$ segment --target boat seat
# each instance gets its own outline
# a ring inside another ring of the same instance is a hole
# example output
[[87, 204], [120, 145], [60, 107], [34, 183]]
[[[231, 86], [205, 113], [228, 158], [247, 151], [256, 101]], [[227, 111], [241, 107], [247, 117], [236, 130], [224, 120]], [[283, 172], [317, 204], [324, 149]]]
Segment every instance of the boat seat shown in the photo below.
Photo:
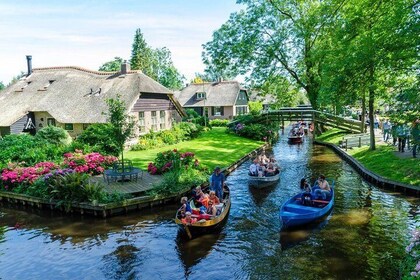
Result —
[[306, 206], [295, 204], [288, 204], [285, 206], [285, 210], [288, 211], [290, 209], [302, 210], [303, 212], [306, 211], [312, 211], [316, 212], [320, 210], [319, 209], [315, 207]]

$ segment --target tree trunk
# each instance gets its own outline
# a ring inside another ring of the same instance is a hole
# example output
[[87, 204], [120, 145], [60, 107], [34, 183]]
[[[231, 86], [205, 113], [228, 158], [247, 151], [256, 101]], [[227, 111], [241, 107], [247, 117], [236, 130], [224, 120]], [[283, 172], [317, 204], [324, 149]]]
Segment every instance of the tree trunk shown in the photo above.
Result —
[[361, 123], [362, 121], [361, 133], [366, 133], [366, 93], [364, 89], [363, 88], [362, 102]]
[[373, 65], [371, 65], [369, 71], [369, 78], [370, 82], [369, 91], [369, 98], [368, 102], [369, 110], [369, 118], [370, 126], [369, 124], [370, 132], [370, 150], [374, 150], [376, 149], [375, 142], [374, 121], [374, 92], [375, 94], [374, 87], [374, 70]]

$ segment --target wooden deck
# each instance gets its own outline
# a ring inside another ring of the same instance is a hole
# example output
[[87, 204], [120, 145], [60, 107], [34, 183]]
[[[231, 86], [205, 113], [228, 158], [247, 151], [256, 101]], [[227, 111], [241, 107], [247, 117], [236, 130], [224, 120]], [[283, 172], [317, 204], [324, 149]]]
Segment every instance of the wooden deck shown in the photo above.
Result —
[[151, 175], [146, 171], [144, 171], [142, 176], [139, 176], [137, 182], [135, 180], [124, 182], [111, 182], [108, 184], [102, 175], [95, 176], [90, 179], [92, 183], [97, 182], [104, 186], [104, 190], [109, 193], [117, 192], [127, 194], [138, 194], [152, 189], [154, 184], [160, 183], [163, 179], [162, 175]]

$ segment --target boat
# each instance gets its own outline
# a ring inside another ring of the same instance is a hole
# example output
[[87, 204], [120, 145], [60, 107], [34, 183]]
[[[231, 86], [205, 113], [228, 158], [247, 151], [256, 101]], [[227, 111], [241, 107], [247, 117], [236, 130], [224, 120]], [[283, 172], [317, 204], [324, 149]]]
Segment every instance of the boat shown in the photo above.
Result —
[[[202, 234], [215, 231], [221, 228], [224, 224], [227, 219], [230, 209], [231, 205], [230, 192], [229, 188], [226, 184], [223, 188], [223, 202], [215, 206], [221, 209], [218, 215], [210, 219], [202, 219], [192, 224], [186, 224], [182, 223], [181, 216], [181, 211], [180, 213], [181, 208], [177, 210], [175, 218], [175, 223], [179, 226], [181, 230], [185, 231], [190, 240], [191, 239]], [[193, 205], [193, 200], [192, 198], [187, 202]], [[193, 218], [198, 218], [198, 215], [193, 215]]]
[[276, 171], [278, 172], [274, 175], [270, 176], [260, 176], [262, 177], [257, 176], [253, 176], [248, 174], [248, 182], [250, 186], [257, 188], [263, 188], [274, 185], [275, 184], [279, 181], [280, 177], [280, 172]]
[[290, 135], [289, 133], [288, 138], [288, 140], [290, 144], [299, 144], [303, 142], [303, 135]]
[[301, 199], [302, 193], [297, 194], [288, 200], [281, 206], [280, 211], [280, 217], [282, 221], [284, 227], [292, 227], [302, 225], [313, 222], [319, 220], [323, 217], [330, 212], [334, 205], [334, 188], [335, 180], [327, 180], [331, 188], [331, 195], [329, 200], [312, 200], [312, 206], [303, 205]]

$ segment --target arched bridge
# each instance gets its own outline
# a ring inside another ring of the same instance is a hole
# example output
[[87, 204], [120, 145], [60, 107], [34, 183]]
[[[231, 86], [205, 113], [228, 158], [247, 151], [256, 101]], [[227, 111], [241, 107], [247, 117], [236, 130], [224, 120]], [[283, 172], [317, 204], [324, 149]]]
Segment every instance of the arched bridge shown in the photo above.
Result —
[[361, 133], [364, 131], [364, 127], [361, 121], [345, 118], [331, 114], [315, 110], [309, 106], [301, 106], [297, 107], [289, 107], [281, 108], [277, 110], [272, 110], [263, 112], [261, 117], [272, 120], [280, 121], [284, 127], [284, 121], [301, 121], [301, 120], [314, 123], [315, 129], [320, 129], [320, 127], [325, 126], [338, 128], [352, 133]]

